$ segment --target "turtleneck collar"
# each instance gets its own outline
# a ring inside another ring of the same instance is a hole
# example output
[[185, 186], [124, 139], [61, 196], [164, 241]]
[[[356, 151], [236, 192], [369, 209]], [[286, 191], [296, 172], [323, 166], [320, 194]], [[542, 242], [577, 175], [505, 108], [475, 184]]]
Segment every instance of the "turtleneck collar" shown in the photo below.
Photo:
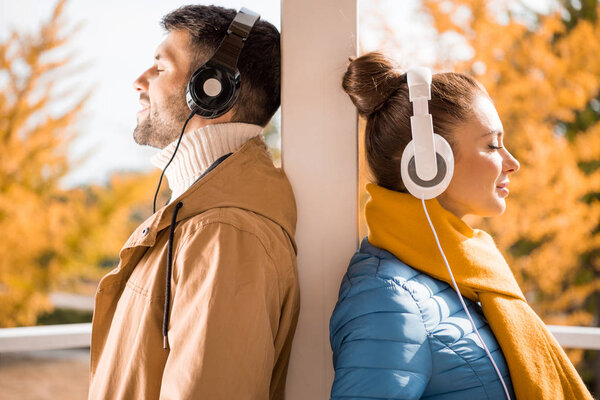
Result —
[[[172, 194], [171, 199], [177, 198], [184, 192], [221, 156], [237, 151], [249, 140], [261, 134], [263, 128], [257, 125], [242, 123], [225, 123], [206, 126], [184, 134], [175, 157], [165, 172]], [[177, 141], [177, 139], [152, 157], [151, 161], [153, 165], [162, 170], [166, 165], [173, 154]]]

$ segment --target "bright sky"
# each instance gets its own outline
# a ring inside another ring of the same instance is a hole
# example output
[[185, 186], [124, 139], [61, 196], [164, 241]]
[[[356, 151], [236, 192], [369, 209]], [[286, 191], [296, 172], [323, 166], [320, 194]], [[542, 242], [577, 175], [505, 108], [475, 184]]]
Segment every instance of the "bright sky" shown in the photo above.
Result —
[[[122, 170], [152, 170], [148, 159], [157, 150], [135, 144], [131, 135], [136, 124], [135, 116], [139, 108], [138, 97], [132, 85], [136, 77], [152, 64], [154, 52], [164, 35], [158, 24], [162, 16], [172, 10], [191, 1], [163, 0], [114, 0], [92, 1], [70, 0], [66, 9], [66, 21], [72, 26], [82, 22], [82, 29], [75, 34], [69, 45], [77, 55], [76, 63], [86, 65], [86, 69], [72, 78], [84, 88], [93, 88], [93, 94], [87, 105], [80, 123], [80, 135], [70, 150], [70, 154], [74, 159], [87, 154], [86, 161], [72, 172], [64, 181], [66, 187], [88, 182], [99, 183], [105, 181], [111, 172]], [[387, 19], [394, 28], [396, 38], [402, 38], [403, 52], [393, 54], [405, 66], [420, 63], [429, 64], [433, 57], [424, 44], [431, 35], [426, 16], [415, 14], [420, 1], [394, 0], [359, 0], [361, 20], [360, 33], [363, 46], [370, 49], [381, 43], [384, 38], [371, 33], [370, 27], [381, 23], [374, 18], [377, 14]], [[55, 4], [55, 0], [0, 0], [0, 40], [4, 40], [10, 31], [16, 29], [34, 31], [41, 21], [48, 19]], [[214, 0], [212, 4], [238, 9], [244, 6], [257, 12], [280, 29], [280, 0]], [[529, 5], [539, 10], [553, 0], [528, 0]]]

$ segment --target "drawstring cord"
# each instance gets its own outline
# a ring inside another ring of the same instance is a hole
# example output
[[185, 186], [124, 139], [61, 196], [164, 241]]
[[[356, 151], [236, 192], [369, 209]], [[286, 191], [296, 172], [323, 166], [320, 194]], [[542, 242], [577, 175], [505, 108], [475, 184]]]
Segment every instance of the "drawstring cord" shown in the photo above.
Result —
[[168, 242], [167, 255], [166, 282], [166, 287], [164, 307], [163, 326], [162, 330], [163, 336], [163, 349], [169, 349], [168, 338], [168, 332], [169, 314], [171, 299], [171, 286], [172, 264], [172, 252], [174, 233], [176, 223], [176, 219], [179, 209], [183, 206], [183, 202], [179, 201], [176, 205], [172, 215]]
[[[172, 251], [176, 219], [179, 209], [183, 206], [183, 202], [179, 201], [176, 205], [173, 211], [169, 235], [167, 251], [167, 259], [166, 278], [165, 286], [166, 284], [163, 322], [162, 332], [163, 334], [163, 349], [169, 349], [168, 337], [169, 311], [170, 313], [171, 293], [172, 257]], [[197, 179], [195, 183], [206, 175], [232, 154], [233, 153], [228, 153], [219, 158]]]

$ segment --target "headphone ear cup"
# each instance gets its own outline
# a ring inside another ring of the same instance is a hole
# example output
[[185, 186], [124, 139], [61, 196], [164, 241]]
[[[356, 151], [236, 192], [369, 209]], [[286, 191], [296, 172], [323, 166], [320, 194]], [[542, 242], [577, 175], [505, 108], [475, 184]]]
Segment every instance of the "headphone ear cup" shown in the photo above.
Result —
[[216, 118], [224, 114], [232, 108], [239, 94], [240, 82], [240, 75], [237, 70], [231, 71], [226, 68], [222, 68], [217, 65], [206, 64], [195, 71], [192, 75], [186, 89], [186, 101], [190, 110], [195, 110], [197, 115], [209, 119]]
[[403, 152], [401, 160], [401, 176], [404, 184], [408, 191], [414, 196], [418, 198], [431, 199], [436, 197], [445, 191], [449, 185], [453, 175], [454, 167], [454, 159], [452, 150], [448, 142], [440, 135], [434, 134], [434, 139], [436, 152], [437, 170], [436, 176], [430, 180], [426, 181], [419, 178], [416, 171], [415, 154], [414, 141], [409, 142]]

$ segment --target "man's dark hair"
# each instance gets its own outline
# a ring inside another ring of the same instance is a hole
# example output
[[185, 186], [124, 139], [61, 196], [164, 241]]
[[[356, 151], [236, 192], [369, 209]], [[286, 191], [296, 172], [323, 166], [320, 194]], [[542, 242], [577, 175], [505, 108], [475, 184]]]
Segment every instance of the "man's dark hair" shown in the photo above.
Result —
[[[280, 105], [280, 36], [278, 30], [267, 21], [259, 20], [252, 29], [241, 52], [238, 62], [238, 67], [241, 76], [240, 93], [233, 110], [233, 121], [249, 123], [265, 126], [269, 121]], [[188, 5], [174, 10], [162, 18], [161, 25], [167, 32], [179, 30], [184, 30], [190, 33], [193, 58], [190, 62], [190, 75], [201, 65], [210, 59], [227, 33], [227, 29], [236, 15], [236, 10], [216, 6]]]

